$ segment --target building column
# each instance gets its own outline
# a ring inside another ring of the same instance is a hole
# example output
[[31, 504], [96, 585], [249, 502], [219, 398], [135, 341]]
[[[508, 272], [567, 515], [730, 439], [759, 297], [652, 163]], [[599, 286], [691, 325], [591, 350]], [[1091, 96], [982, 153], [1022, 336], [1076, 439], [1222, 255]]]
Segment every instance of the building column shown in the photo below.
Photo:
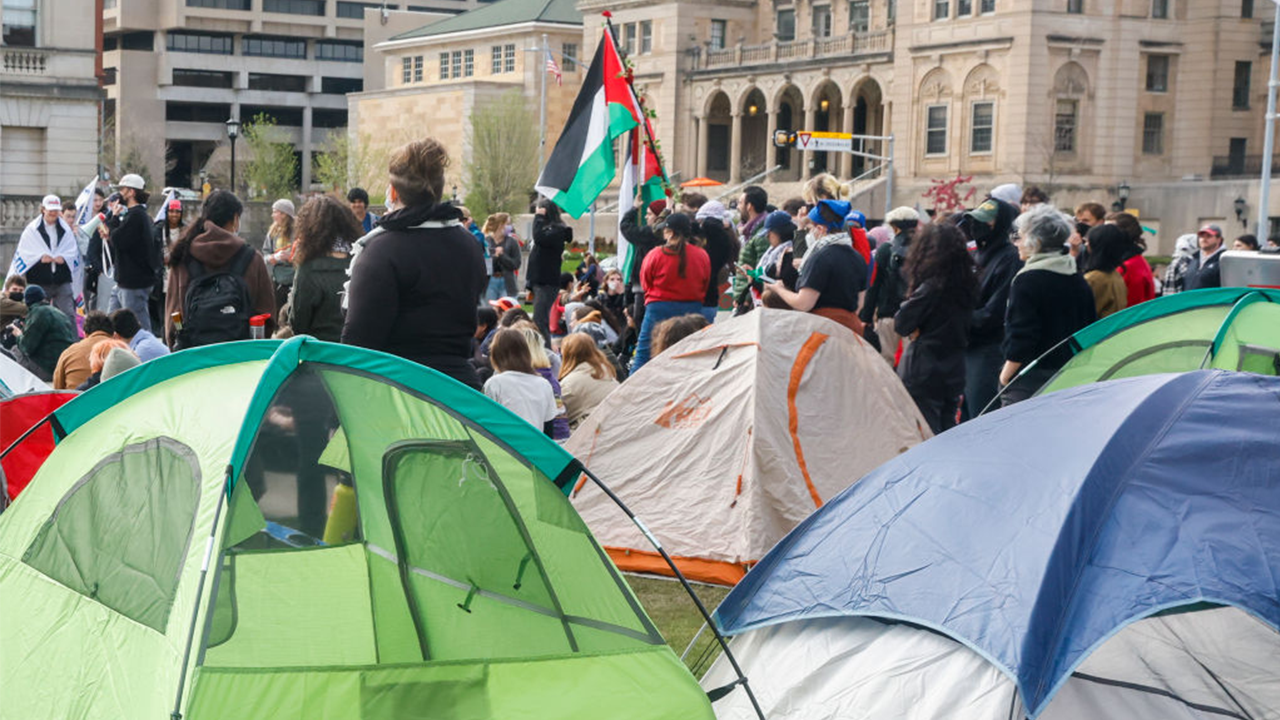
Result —
[[306, 193], [310, 190], [312, 169], [312, 157], [313, 147], [312, 138], [313, 108], [308, 105], [303, 108], [302, 126], [301, 163], [301, 193]]
[[[843, 111], [843, 123], [840, 130], [845, 133], [854, 133], [854, 113], [855, 103], [847, 102]], [[842, 158], [840, 162], [840, 177], [849, 179], [853, 179], [854, 157], [852, 154], [842, 153]], [[854, 141], [853, 149], [857, 150], [858, 146], [856, 141]]]
[[697, 127], [697, 135], [698, 140], [696, 148], [696, 160], [695, 164], [697, 177], [706, 177], [708, 170], [708, 157], [709, 125], [707, 116], [695, 116], [695, 120]]
[[[801, 153], [801, 160], [802, 164], [801, 173], [801, 180], [809, 180], [813, 175], [812, 163], [814, 162], [816, 155], [812, 150]], [[805, 130], [812, 133], [816, 127], [816, 118], [818, 111], [818, 102], [814, 102], [805, 114], [806, 120]]]
[[730, 165], [729, 184], [736, 184], [742, 181], [741, 169], [742, 161], [742, 114], [739, 110], [732, 113], [730, 140]]
[[765, 171], [768, 171], [777, 165], [777, 148], [774, 144], [774, 136], [777, 130], [778, 114], [776, 108], [767, 111], [767, 121], [766, 154]]

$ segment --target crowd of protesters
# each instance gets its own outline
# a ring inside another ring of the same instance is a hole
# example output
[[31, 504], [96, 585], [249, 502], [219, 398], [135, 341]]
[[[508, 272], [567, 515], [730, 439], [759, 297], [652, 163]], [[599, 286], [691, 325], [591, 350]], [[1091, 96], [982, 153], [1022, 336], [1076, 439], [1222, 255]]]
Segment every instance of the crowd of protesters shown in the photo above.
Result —
[[[181, 200], [166, 200], [152, 218], [145, 179], [135, 174], [93, 192], [87, 214], [51, 195], [25, 230], [0, 299], [5, 352], [55, 388], [84, 389], [173, 350], [251, 338], [254, 325], [277, 337], [303, 335], [380, 350], [420, 363], [485, 393], [561, 442], [616, 387], [678, 341], [730, 313], [738, 315], [766, 306], [824, 316], [856, 333], [893, 365], [933, 431], [940, 432], [994, 404], [1009, 404], [1031, 396], [1070, 356], [1064, 340], [1093, 321], [1160, 295], [1217, 286], [1225, 237], [1217, 224], [1180, 237], [1167, 270], [1158, 281], [1144, 257], [1146, 231], [1135, 216], [1090, 202], [1064, 213], [1038, 188], [997, 187], [970, 209], [947, 217], [930, 217], [909, 206], [894, 209], [875, 227], [845, 199], [848, 190], [825, 173], [807, 182], [801, 195], [775, 206], [762, 186], [747, 186], [728, 204], [695, 192], [632, 206], [619, 220], [627, 256], [601, 259], [582, 251], [576, 266], [566, 265], [566, 251], [576, 248], [573, 230], [550, 199], [536, 200], [528, 239], [520, 238], [509, 213], [494, 213], [479, 222], [444, 194], [448, 151], [432, 138], [403, 145], [390, 158], [384, 215], [373, 214], [366, 190], [311, 197], [299, 207], [286, 197], [272, 203], [270, 225], [258, 243], [242, 236], [243, 202], [226, 189], [210, 192], [196, 217], [186, 218]], [[1242, 235], [1232, 247], [1256, 251], [1257, 239]]]

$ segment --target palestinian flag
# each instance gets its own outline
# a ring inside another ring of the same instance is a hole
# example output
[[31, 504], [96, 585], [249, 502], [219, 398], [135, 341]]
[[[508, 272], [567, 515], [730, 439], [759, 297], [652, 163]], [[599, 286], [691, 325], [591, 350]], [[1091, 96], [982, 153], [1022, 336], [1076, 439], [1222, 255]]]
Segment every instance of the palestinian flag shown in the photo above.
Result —
[[639, 124], [640, 112], [625, 74], [625, 70], [610, 33], [605, 31], [562, 133], [536, 184], [536, 191], [555, 202], [564, 211], [576, 218], [584, 214], [613, 179], [616, 169], [613, 141]]
[[[661, 166], [659, 156], [644, 136], [644, 132], [639, 127], [630, 131], [619, 194], [619, 229], [617, 235], [618, 256], [623, 277], [631, 279], [635, 260], [634, 248], [626, 239], [621, 230], [622, 216], [638, 194], [644, 205], [666, 197], [666, 178]], [[644, 222], [646, 215], [643, 210], [638, 214], [640, 222]], [[644, 119], [651, 136], [652, 130], [648, 118]]]

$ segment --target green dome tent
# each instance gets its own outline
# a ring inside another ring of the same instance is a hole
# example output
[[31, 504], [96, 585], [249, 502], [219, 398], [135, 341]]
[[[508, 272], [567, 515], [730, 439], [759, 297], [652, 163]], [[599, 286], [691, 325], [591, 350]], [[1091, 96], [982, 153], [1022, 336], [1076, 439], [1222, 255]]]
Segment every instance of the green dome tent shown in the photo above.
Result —
[[1074, 355], [1038, 393], [1042, 394], [1089, 383], [1141, 375], [1209, 369], [1221, 369], [1280, 375], [1280, 290], [1240, 287], [1230, 287], [1189, 291], [1148, 301], [1114, 314], [1083, 329], [1068, 339]]
[[[512, 414], [470, 389], [410, 362], [372, 351], [297, 338], [215, 345], [154, 360], [94, 388], [49, 416], [59, 443], [24, 493], [0, 519], [0, 718], [152, 718], [308, 720], [494, 718], [711, 718], [707, 698], [661, 637], [563, 494], [582, 470], [570, 455]], [[317, 461], [335, 466], [304, 483]], [[292, 458], [298, 479], [282, 468]]]

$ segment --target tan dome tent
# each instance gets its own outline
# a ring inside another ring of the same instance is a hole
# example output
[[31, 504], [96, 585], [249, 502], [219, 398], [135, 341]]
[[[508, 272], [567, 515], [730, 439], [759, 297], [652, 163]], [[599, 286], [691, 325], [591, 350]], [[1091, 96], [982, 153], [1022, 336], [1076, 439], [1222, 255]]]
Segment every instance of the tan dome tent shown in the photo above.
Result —
[[[835, 322], [810, 314], [764, 309], [708, 328], [668, 349], [607, 398], [569, 440], [566, 448], [631, 507], [691, 579], [732, 585], [778, 540], [827, 500], [877, 466], [929, 437], [931, 433], [896, 374], [868, 344]], [[596, 486], [580, 483], [571, 494], [575, 507], [621, 570], [667, 574], [666, 565], [627, 517]]]

